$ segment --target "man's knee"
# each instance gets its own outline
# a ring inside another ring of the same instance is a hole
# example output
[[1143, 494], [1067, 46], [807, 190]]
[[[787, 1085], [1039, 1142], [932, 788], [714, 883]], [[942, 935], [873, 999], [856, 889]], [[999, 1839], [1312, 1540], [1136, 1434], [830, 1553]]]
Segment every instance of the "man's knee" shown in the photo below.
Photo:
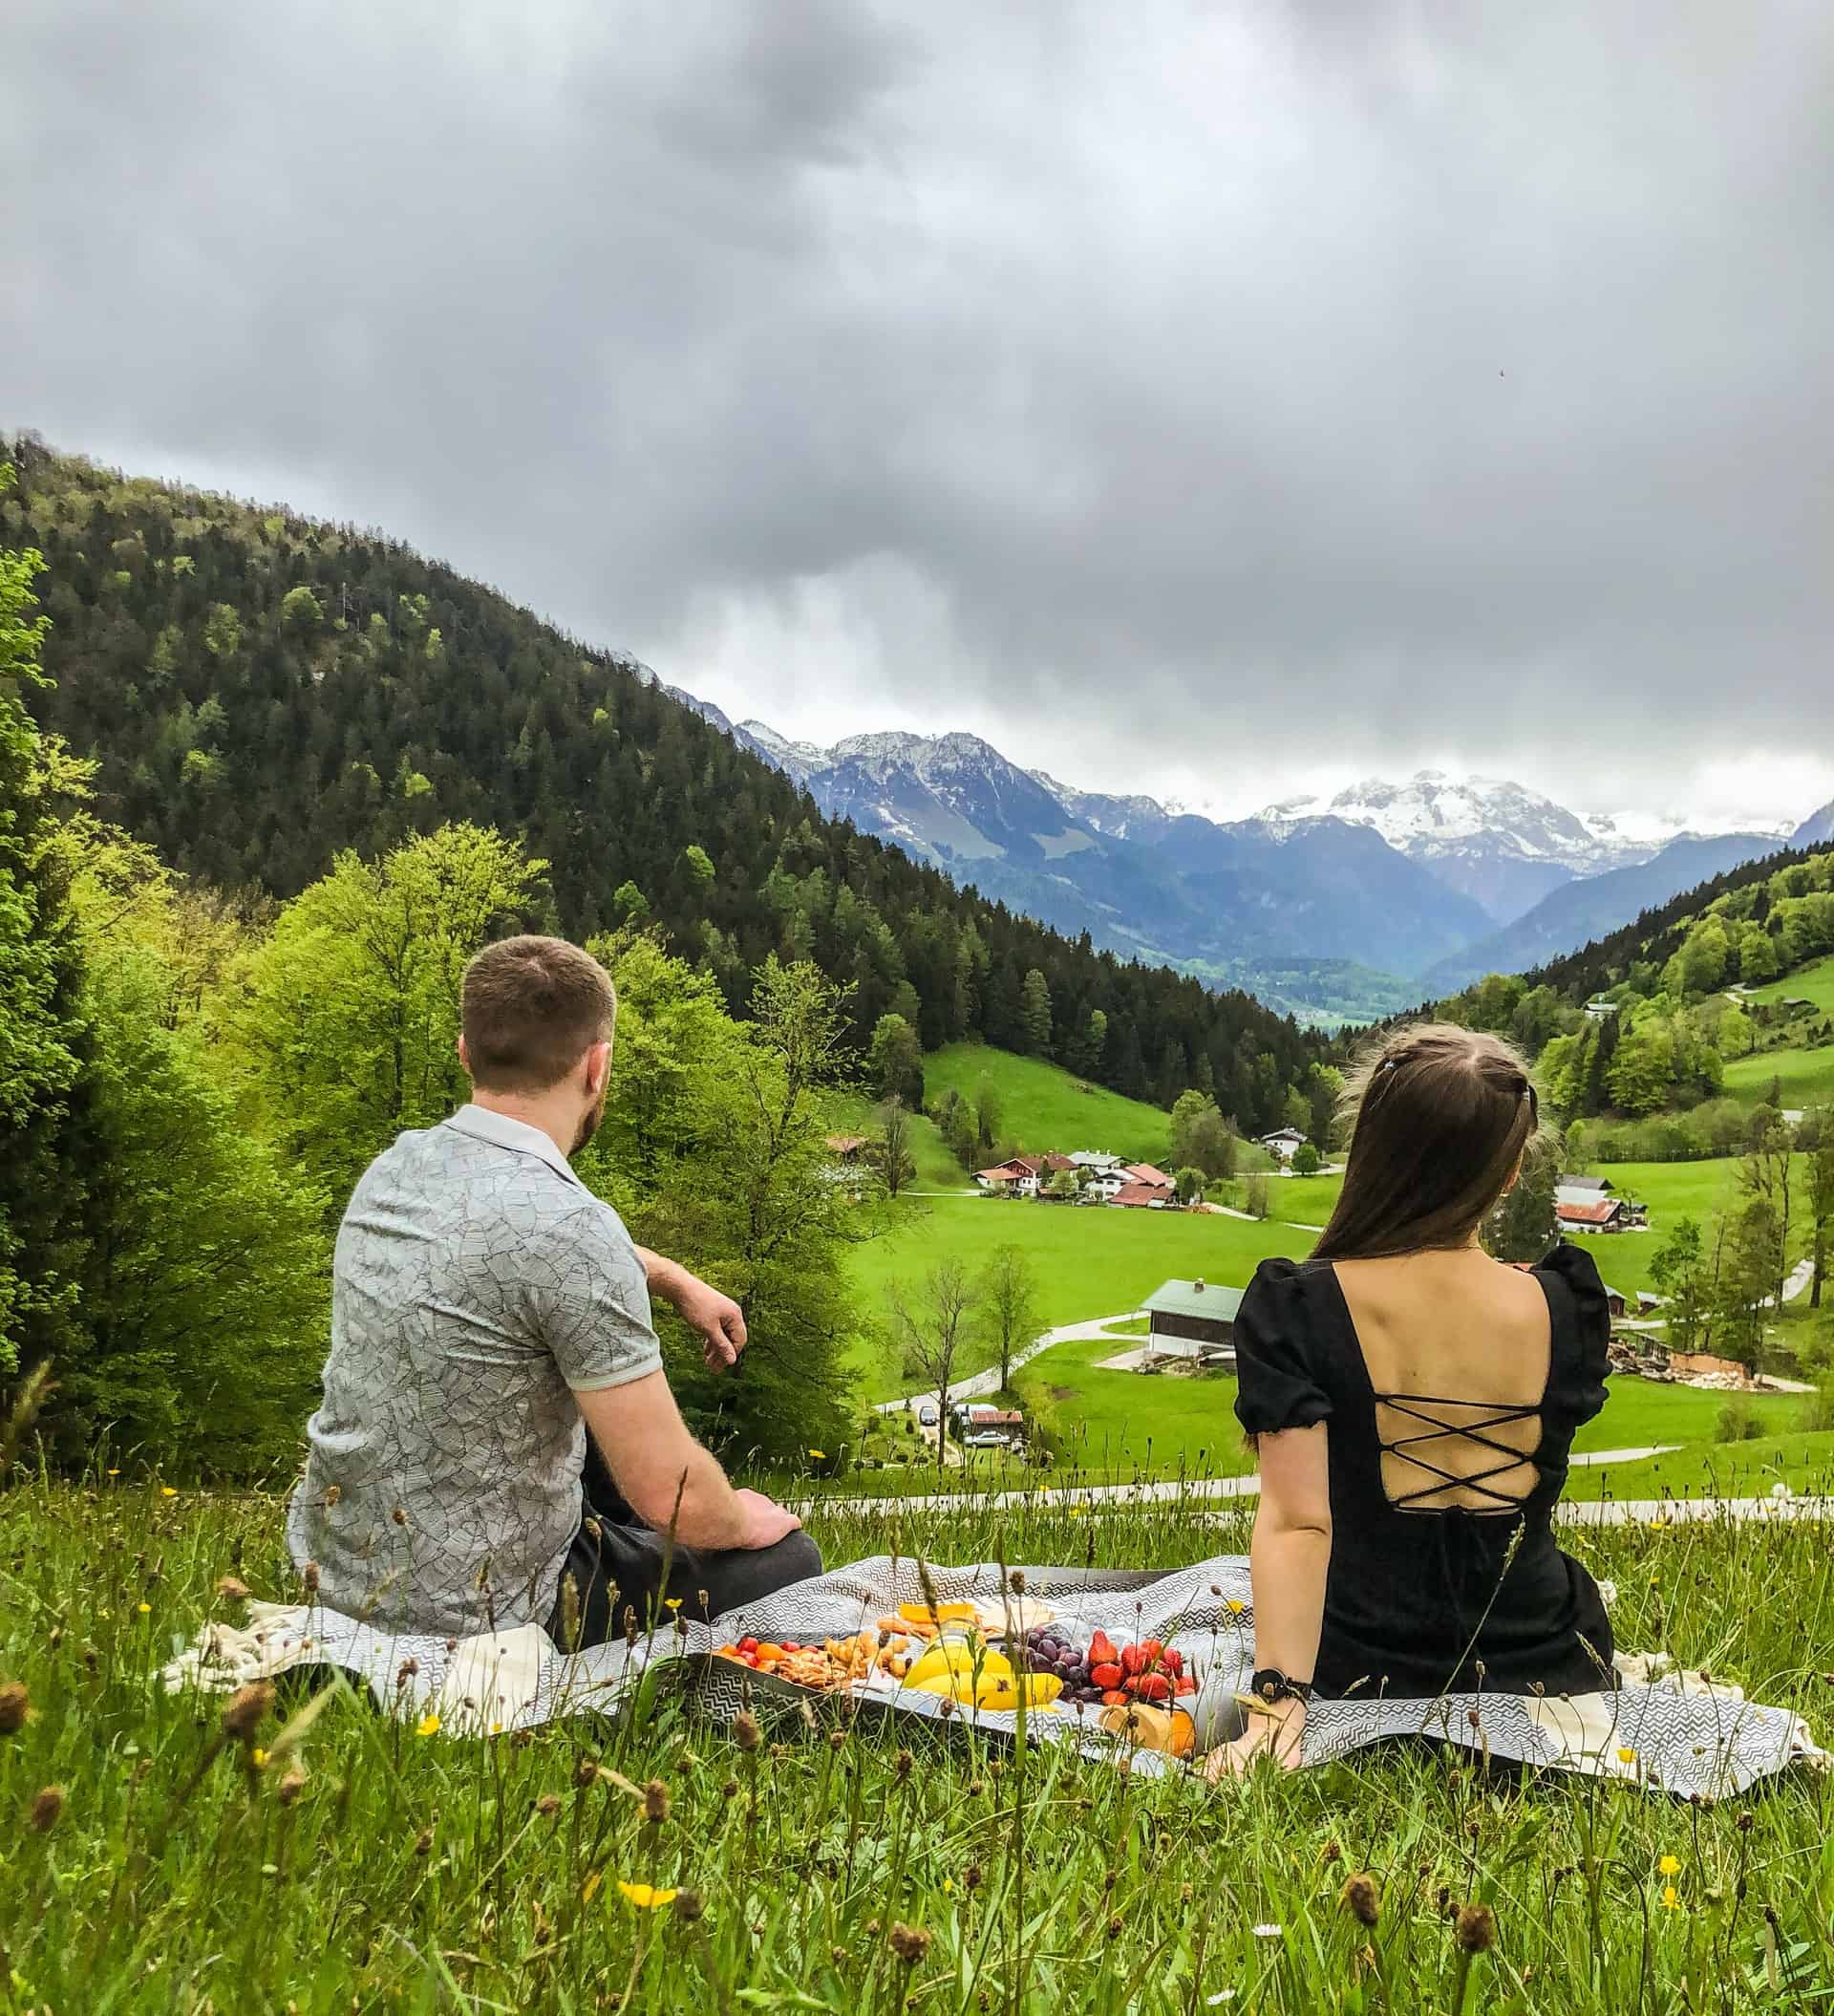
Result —
[[768, 1548], [730, 1557], [746, 1591], [745, 1600], [754, 1601], [818, 1576], [823, 1571], [820, 1551], [806, 1533], [799, 1530]]
[[817, 1577], [823, 1572], [822, 1558], [818, 1546], [806, 1532], [798, 1529], [778, 1545], [786, 1567], [785, 1581], [798, 1581]]

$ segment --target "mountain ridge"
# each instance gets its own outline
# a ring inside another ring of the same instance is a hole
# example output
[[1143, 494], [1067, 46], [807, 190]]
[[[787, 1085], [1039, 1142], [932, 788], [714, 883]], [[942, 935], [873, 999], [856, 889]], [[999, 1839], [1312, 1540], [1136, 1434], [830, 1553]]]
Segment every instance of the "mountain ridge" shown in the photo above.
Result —
[[1524, 916], [1429, 970], [1423, 977], [1430, 993], [1448, 996], [1491, 972], [1517, 975], [1541, 970], [1718, 876], [1783, 850], [1789, 844], [1779, 836], [1756, 833], [1703, 836], [1683, 833], [1649, 860], [1562, 885]]
[[[757, 719], [733, 724], [710, 704], [702, 711], [797, 781], [825, 807], [1062, 928], [1248, 986], [1315, 1018], [1354, 998], [1364, 1014], [1451, 987], [1469, 960], [1513, 960], [1512, 971], [1558, 956], [1717, 869], [1784, 844], [1783, 830], [1701, 835], [1672, 820], [1574, 811], [1512, 781], [1422, 770], [1401, 784], [1370, 778], [1327, 799], [1286, 799], [1247, 819], [1222, 822], [1145, 795], [1081, 791], [1040, 768], [1022, 769], [978, 734], [882, 731], [847, 737], [828, 747], [792, 740]], [[1436, 935], [1456, 945], [1420, 955]]]

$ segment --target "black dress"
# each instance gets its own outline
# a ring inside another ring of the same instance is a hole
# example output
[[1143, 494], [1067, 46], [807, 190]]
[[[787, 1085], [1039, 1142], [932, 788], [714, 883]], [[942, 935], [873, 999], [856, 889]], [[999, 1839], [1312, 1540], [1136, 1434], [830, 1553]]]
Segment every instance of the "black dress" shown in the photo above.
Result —
[[[1554, 1541], [1550, 1517], [1565, 1483], [1574, 1432], [1604, 1406], [1610, 1315], [1605, 1292], [1590, 1255], [1565, 1243], [1533, 1271], [1547, 1299], [1552, 1333], [1548, 1378], [1540, 1407], [1474, 1407], [1453, 1397], [1376, 1393], [1341, 1287], [1329, 1262], [1264, 1261], [1243, 1301], [1234, 1327], [1240, 1386], [1235, 1409], [1245, 1429], [1259, 1434], [1329, 1422], [1328, 1461], [1333, 1536], [1315, 1686], [1326, 1697], [1377, 1693], [1413, 1698], [1455, 1691], [1592, 1693], [1612, 1687], [1610, 1626], [1595, 1582]], [[1433, 1471], [1434, 1436], [1450, 1424], [1492, 1457], [1464, 1482], [1494, 1502], [1495, 1510], [1408, 1508], [1408, 1498], [1431, 1497], [1447, 1480]], [[1484, 1486], [1524, 1460], [1493, 1431], [1538, 1413], [1542, 1424], [1534, 1488], [1521, 1497]], [[1386, 1446], [1407, 1455], [1413, 1488], [1392, 1502], [1383, 1482], [1377, 1400], [1387, 1404], [1390, 1419], [1418, 1423]]]

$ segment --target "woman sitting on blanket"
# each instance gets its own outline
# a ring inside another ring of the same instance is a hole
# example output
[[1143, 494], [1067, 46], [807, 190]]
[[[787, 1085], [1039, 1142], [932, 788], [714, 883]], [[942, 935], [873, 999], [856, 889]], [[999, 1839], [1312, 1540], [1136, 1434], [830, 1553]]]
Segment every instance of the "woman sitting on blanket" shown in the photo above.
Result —
[[1447, 1691], [1591, 1694], [1613, 1686], [1611, 1628], [1593, 1579], [1556, 1545], [1550, 1526], [1576, 1430], [1603, 1407], [1610, 1316], [1592, 1258], [1565, 1243], [1533, 1268], [1502, 1264], [1485, 1254], [1479, 1235], [1536, 1147], [1538, 1099], [1521, 1057], [1504, 1041], [1450, 1025], [1418, 1025], [1397, 1033], [1355, 1074], [1354, 1129], [1340, 1200], [1310, 1260], [1262, 1263], [1235, 1322], [1240, 1422], [1258, 1445], [1261, 1493], [1251, 1550], [1255, 1633], [1254, 1704], [1238, 1735], [1207, 1757], [1214, 1778], [1268, 1753], [1288, 1767], [1301, 1762], [1308, 1699], [1383, 1695], [1430, 1699]]

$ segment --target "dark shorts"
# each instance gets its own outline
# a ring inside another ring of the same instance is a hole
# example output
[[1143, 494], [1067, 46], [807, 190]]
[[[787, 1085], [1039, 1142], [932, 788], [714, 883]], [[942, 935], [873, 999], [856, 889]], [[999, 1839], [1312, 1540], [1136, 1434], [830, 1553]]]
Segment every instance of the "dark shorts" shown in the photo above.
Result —
[[[586, 1514], [564, 1565], [548, 1632], [564, 1649], [574, 1649], [670, 1622], [677, 1614], [704, 1622], [822, 1573], [820, 1552], [806, 1533], [798, 1530], [768, 1549], [710, 1552], [674, 1545], [642, 1523], [618, 1492], [596, 1448], [589, 1443], [583, 1476]], [[565, 1583], [572, 1577], [578, 1620], [575, 1644]]]

